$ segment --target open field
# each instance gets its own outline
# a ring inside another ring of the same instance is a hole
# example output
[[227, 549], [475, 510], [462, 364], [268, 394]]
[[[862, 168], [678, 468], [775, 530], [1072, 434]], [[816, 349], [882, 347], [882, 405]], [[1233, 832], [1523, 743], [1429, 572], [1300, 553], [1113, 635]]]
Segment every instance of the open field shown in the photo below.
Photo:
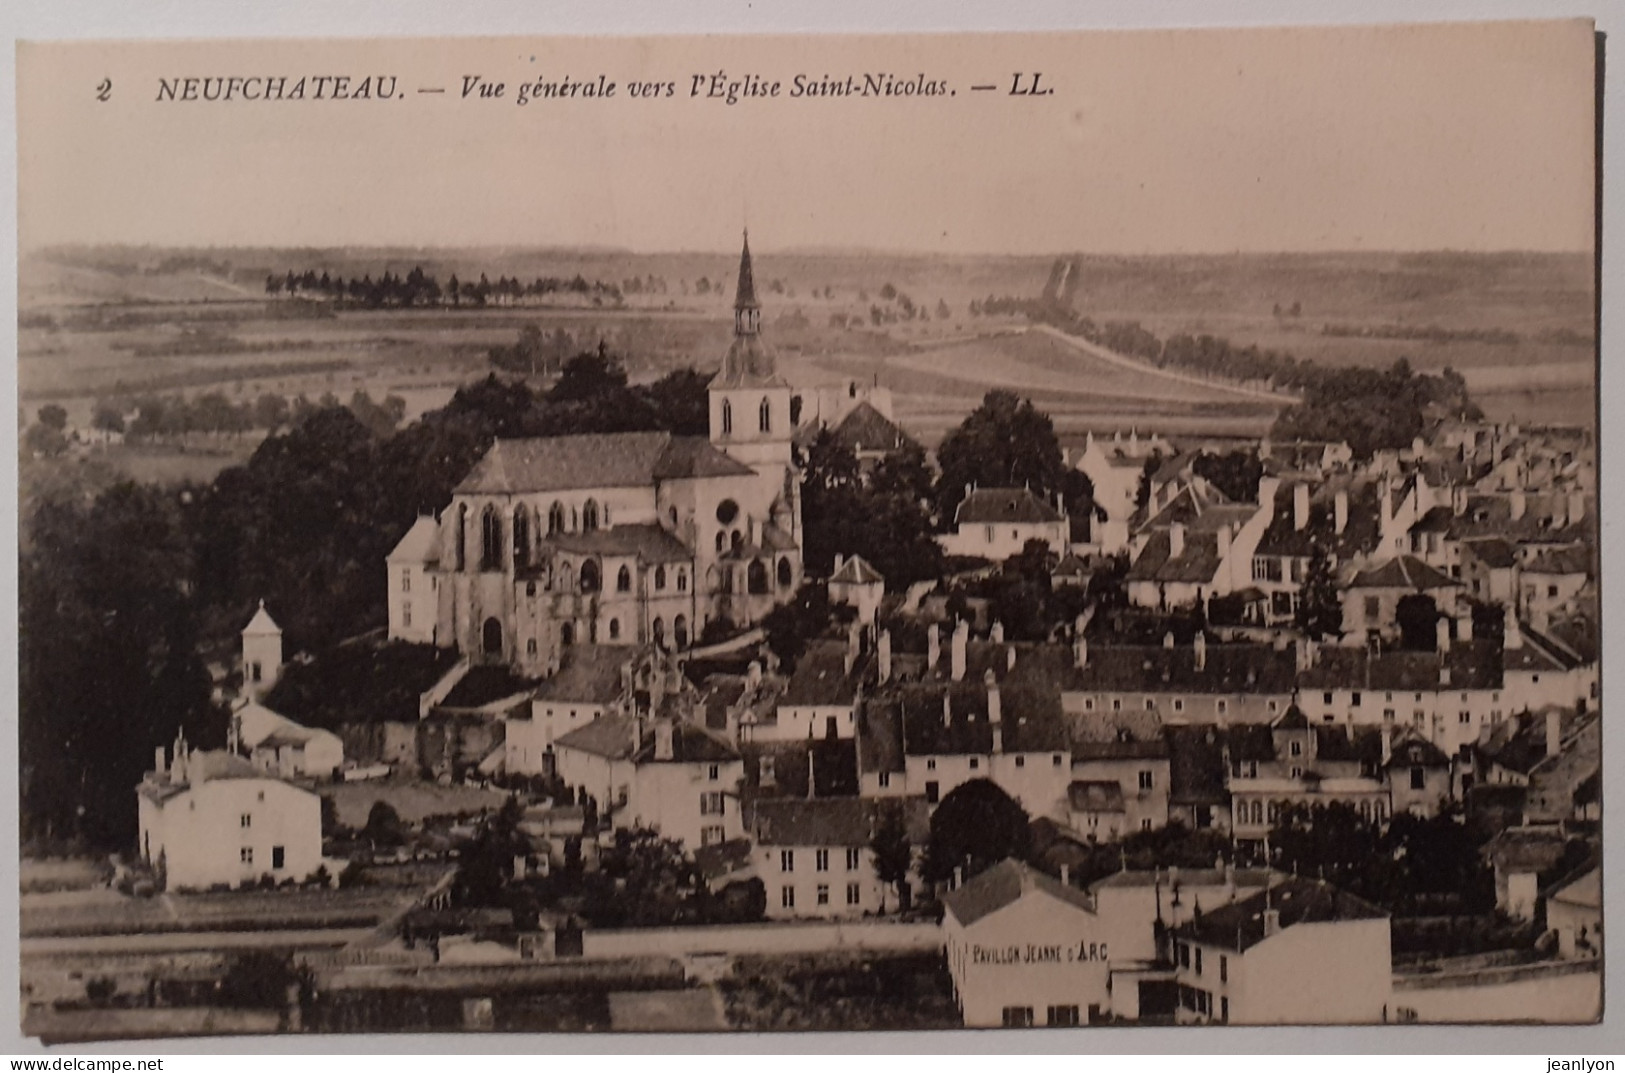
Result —
[[[736, 254], [636, 254], [610, 250], [177, 250], [100, 248], [34, 252], [22, 260], [20, 286], [19, 387], [25, 418], [46, 401], [62, 404], [75, 425], [86, 424], [96, 400], [140, 393], [220, 391], [235, 402], [266, 394], [348, 397], [357, 390], [402, 396], [409, 419], [445, 403], [458, 386], [489, 373], [488, 350], [512, 343], [527, 324], [567, 333], [583, 350], [604, 339], [640, 381], [684, 365], [714, 369], [728, 345]], [[1136, 320], [1156, 334], [1209, 333], [1327, 363], [1385, 366], [1404, 356], [1419, 370], [1459, 369], [1491, 417], [1570, 423], [1591, 421], [1595, 403], [1591, 261], [1579, 255], [1356, 253], [1075, 258], [1073, 308], [1095, 320]], [[802, 388], [849, 378], [890, 386], [900, 420], [931, 444], [995, 385], [1021, 391], [1051, 413], [1063, 434], [1124, 427], [1218, 436], [1261, 434], [1276, 411], [1268, 401], [1111, 364], [1025, 329], [1022, 317], [970, 315], [972, 300], [1040, 295], [1053, 257], [956, 257], [756, 250], [756, 275], [766, 329], [786, 377]], [[352, 277], [419, 266], [438, 278], [579, 276], [624, 288], [622, 303], [367, 311], [271, 298], [264, 293], [266, 275], [308, 270]], [[208, 476], [215, 461], [155, 451], [108, 460], [140, 477], [169, 481]], [[1436, 327], [1442, 340], [1391, 337]]]
[[254, 931], [269, 928], [346, 928], [369, 927], [394, 910], [403, 899], [415, 896], [414, 891], [396, 886], [363, 886], [343, 890], [321, 889], [262, 891], [255, 890], [208, 894], [167, 894], [144, 898], [126, 896], [108, 888], [41, 894], [23, 894], [20, 903], [21, 935], [25, 938], [88, 936], [145, 933]]

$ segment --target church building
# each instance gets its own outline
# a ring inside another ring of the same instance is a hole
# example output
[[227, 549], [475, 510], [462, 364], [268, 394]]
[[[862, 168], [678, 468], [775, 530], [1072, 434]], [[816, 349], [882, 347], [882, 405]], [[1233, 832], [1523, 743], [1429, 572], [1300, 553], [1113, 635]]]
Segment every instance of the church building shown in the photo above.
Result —
[[[763, 342], [747, 237], [740, 260], [733, 342], [709, 388], [709, 437], [645, 432], [498, 440], [453, 491], [453, 500], [433, 524], [422, 518], [388, 558], [391, 637], [452, 647], [479, 663], [503, 664], [526, 676], [547, 676], [559, 667], [563, 648], [579, 643], [641, 644], [687, 649], [713, 619], [749, 626], [792, 595], [802, 578], [799, 478], [792, 457], [791, 387], [775, 371], [773, 354]], [[433, 630], [425, 630], [426, 602], [434, 608]]]

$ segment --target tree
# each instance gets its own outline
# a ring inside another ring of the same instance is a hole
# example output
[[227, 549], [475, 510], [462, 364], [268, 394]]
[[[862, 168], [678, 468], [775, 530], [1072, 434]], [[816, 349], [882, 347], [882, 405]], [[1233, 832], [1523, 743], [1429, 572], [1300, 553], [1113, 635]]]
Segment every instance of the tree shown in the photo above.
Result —
[[1051, 418], [1034, 408], [1031, 402], [1003, 389], [987, 392], [981, 405], [945, 437], [936, 455], [941, 475], [937, 484], [936, 504], [939, 519], [947, 525], [969, 486], [1004, 487], [1027, 487], [1042, 499], [1050, 500], [1063, 489], [1065, 468]]
[[884, 802], [881, 822], [874, 832], [870, 843], [876, 877], [883, 885], [881, 912], [885, 911], [884, 887], [889, 886], [897, 892], [899, 908], [904, 910], [908, 908], [907, 882], [913, 862], [913, 848], [909, 841], [901, 809], [893, 802]]
[[1345, 889], [1365, 889], [1361, 879], [1371, 862], [1378, 858], [1378, 832], [1373, 824], [1346, 802], [1334, 802], [1328, 805], [1293, 805], [1281, 811], [1269, 835], [1273, 867], [1309, 878], [1319, 878]]
[[398, 812], [387, 802], [381, 799], [373, 803], [361, 835], [375, 846], [394, 847], [401, 845], [405, 840], [405, 830]]
[[1245, 450], [1235, 450], [1222, 455], [1203, 452], [1192, 464], [1192, 471], [1206, 480], [1232, 501], [1240, 503], [1251, 502], [1256, 498], [1263, 467], [1256, 453]]
[[709, 432], [709, 376], [688, 366], [671, 372], [640, 390], [652, 411], [656, 427], [680, 435], [706, 436]]
[[125, 431], [125, 424], [123, 412], [118, 406], [107, 402], [98, 402], [94, 410], [92, 420], [92, 427], [99, 431], [121, 433]]
[[517, 828], [524, 811], [517, 797], [509, 797], [500, 809], [483, 823], [475, 837], [461, 848], [457, 872], [451, 889], [456, 903], [465, 906], [492, 906], [504, 904], [504, 894], [513, 869], [514, 858], [529, 853], [529, 841]]
[[941, 883], [953, 876], [956, 868], [963, 868], [966, 879], [1009, 857], [1026, 858], [1030, 847], [1029, 818], [1020, 805], [996, 783], [984, 778], [964, 782], [944, 797], [931, 817], [925, 868], [926, 879]]
[[1298, 606], [1295, 615], [1295, 625], [1307, 636], [1316, 640], [1339, 637], [1342, 632], [1342, 609], [1335, 573], [1328, 550], [1321, 542], [1315, 541], [1312, 546], [1308, 566], [1300, 589]]
[[41, 425], [59, 431], [65, 430], [67, 425], [67, 412], [62, 406], [55, 404], [47, 404], [38, 410], [37, 419]]
[[1436, 627], [1440, 614], [1433, 598], [1423, 593], [1412, 593], [1400, 598], [1396, 606], [1396, 621], [1401, 632], [1401, 647], [1411, 651], [1434, 651], [1437, 643]]
[[302, 993], [310, 984], [309, 972], [295, 967], [290, 954], [276, 951], [256, 950], [239, 954], [231, 959], [219, 984], [220, 1000], [226, 1006], [248, 1008], [281, 1008], [286, 1004], [290, 987], [298, 987]]
[[768, 646], [788, 670], [792, 669], [806, 647], [808, 641], [818, 636], [828, 628], [831, 618], [831, 608], [826, 587], [822, 583], [808, 582], [801, 587], [790, 601], [775, 607], [763, 618], [762, 625]]

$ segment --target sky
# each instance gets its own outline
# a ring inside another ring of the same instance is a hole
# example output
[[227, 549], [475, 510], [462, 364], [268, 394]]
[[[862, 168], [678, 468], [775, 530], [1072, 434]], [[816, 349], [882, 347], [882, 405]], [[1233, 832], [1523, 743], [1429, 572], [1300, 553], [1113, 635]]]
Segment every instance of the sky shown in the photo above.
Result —
[[[1142, 253], [1433, 249], [1590, 251], [1594, 234], [1594, 94], [1591, 26], [1571, 21], [1302, 29], [1171, 30], [988, 36], [587, 38], [22, 45], [18, 58], [19, 237], [22, 250], [69, 242], [191, 246], [612, 246], [642, 251], [729, 250], [746, 223], [759, 249], [864, 248], [946, 254]], [[402, 97], [387, 101], [158, 101], [161, 78], [326, 75], [395, 75]], [[866, 99], [789, 98], [793, 78], [868, 73], [944, 83], [953, 96]], [[515, 103], [520, 82], [604, 76], [619, 85], [615, 98]], [[780, 82], [781, 96], [727, 103], [690, 94], [697, 73]], [[468, 75], [507, 85], [500, 99], [461, 96]], [[1008, 93], [1016, 73], [1042, 72], [1043, 96]], [[632, 97], [636, 81], [674, 83], [671, 98]]]

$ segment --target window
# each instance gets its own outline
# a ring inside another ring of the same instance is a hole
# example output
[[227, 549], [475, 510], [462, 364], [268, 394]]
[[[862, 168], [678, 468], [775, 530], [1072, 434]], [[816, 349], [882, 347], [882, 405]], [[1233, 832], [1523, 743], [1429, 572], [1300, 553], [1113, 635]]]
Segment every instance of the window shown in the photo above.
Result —
[[1203, 951], [1199, 948], [1194, 948], [1194, 971], [1196, 975], [1201, 975], [1203, 970]]
[[1173, 710], [1176, 712], [1184, 712], [1184, 702], [1183, 698], [1177, 698], [1173, 700]]
[[767, 593], [769, 589], [767, 567], [759, 560], [752, 560], [747, 569], [747, 589], [749, 593], [758, 595]]
[[970, 770], [979, 770], [979, 758], [975, 757], [971, 757], [968, 762], [968, 766]]
[[488, 506], [482, 514], [482, 550], [481, 569], [486, 570], [495, 570], [500, 568], [501, 558], [501, 529], [500, 520], [494, 507]]
[[[724, 399], [722, 403], [721, 412], [721, 419], [722, 433], [725, 435], [731, 434], [732, 426], [732, 420], [731, 401]], [[786, 903], [787, 906], [794, 903]]]
[[665, 567], [662, 565], [656, 567], [654, 574], [654, 587], [657, 591], [661, 591], [665, 589], [667, 580]]
[[781, 557], [778, 563], [777, 572], [777, 581], [780, 588], [789, 588], [793, 580], [793, 572], [790, 560], [786, 557]]
[[285, 864], [285, 848], [282, 846], [272, 846], [272, 869], [279, 870], [283, 868]]
[[588, 559], [581, 564], [579, 576], [580, 590], [585, 593], [598, 591], [600, 587], [600, 570], [596, 560]]
[[1149, 770], [1143, 770], [1138, 773], [1138, 786], [1141, 791], [1149, 791], [1153, 789], [1153, 772]]
[[1412, 790], [1423, 790], [1425, 787], [1425, 772], [1423, 768], [1419, 766], [1411, 767], [1410, 774], [1410, 785]]
[[1364, 605], [1365, 617], [1369, 622], [1379, 619], [1381, 614], [1380, 598], [1375, 596], [1365, 598]]
[[1356, 707], [1361, 706], [1362, 696], [1360, 692], [1356, 691], [1351, 693], [1351, 706]]
[[829, 870], [829, 850], [821, 848], [815, 851], [815, 871], [821, 872], [825, 872]]
[[708, 781], [717, 781], [720, 776], [720, 765], [716, 764], [710, 764], [708, 770]]
[[1155, 710], [1155, 700], [1151, 697], [1146, 697], [1144, 701], [1144, 709], [1147, 711]]
[[1152, 820], [1149, 816], [1141, 819], [1140, 824], [1140, 829], [1143, 831], [1148, 831], [1152, 830]]
[[989, 525], [985, 527], [985, 539], [986, 543], [991, 544], [995, 541], [995, 531], [993, 526]]
[[250, 813], [243, 813], [240, 817], [240, 827], [246, 829], [251, 827], [252, 823], [252, 817]]
[[1047, 1024], [1052, 1027], [1077, 1027], [1080, 1023], [1080, 1011], [1078, 1005], [1068, 1006], [1050, 1006], [1047, 1010]]
[[1295, 740], [1289, 743], [1289, 752], [1292, 757], [1298, 757], [1302, 755], [1302, 743]]
[[1180, 967], [1185, 968], [1190, 968], [1191, 960], [1190, 956], [1191, 952], [1190, 945], [1180, 942], [1177, 946], [1177, 955]]
[[1112, 710], [1115, 712], [1121, 711], [1122, 706], [1122, 702], [1120, 698], [1114, 698], [1112, 701]]
[[252, 681], [257, 682], [261, 681], [263, 672], [261, 663], [258, 661], [253, 661], [250, 665], [250, 677]]
[[1302, 768], [1297, 766], [1290, 767], [1290, 777], [1295, 779], [1302, 777]]
[[[412, 608], [410, 604], [405, 604], [402, 608], [402, 625], [409, 628], [412, 624]], [[254, 664], [254, 680], [259, 681], [259, 664]]]
[[759, 407], [759, 427], [760, 431], [766, 433], [771, 431], [771, 407], [768, 399], [765, 396], [761, 401]]
[[795, 891], [793, 886], [786, 885], [781, 888], [781, 907], [792, 910], [795, 906]]
[[818, 884], [816, 890], [816, 904], [819, 906], [827, 906], [830, 902], [830, 886], [827, 884]]
[[620, 624], [618, 618], [612, 618], [609, 623], [609, 636], [612, 641], [620, 638]]
[[726, 840], [724, 827], [720, 825], [713, 825], [702, 828], [701, 839], [702, 846], [718, 844]]
[[240, 862], [243, 864], [252, 865], [254, 860], [252, 847], [242, 847], [240, 850]]
[[861, 891], [860, 884], [856, 883], [848, 883], [846, 886], [846, 904], [849, 906], [858, 906], [861, 902]]
[[687, 591], [687, 580], [686, 571], [679, 569], [677, 573], [676, 586], [679, 592]]
[[1226, 955], [1221, 955], [1219, 965], [1219, 978], [1221, 983], [1228, 983], [1228, 959]]
[[1224, 699], [1219, 699], [1216, 703], [1216, 709], [1218, 714], [1223, 715], [1227, 713], [1228, 709], [1228, 701]]
[[877, 780], [879, 788], [885, 788], [889, 787], [890, 781], [890, 773], [886, 772], [879, 772]]
[[701, 794], [701, 815], [723, 815], [725, 810], [724, 795], [720, 792], [706, 792]]
[[1003, 1008], [1003, 1026], [1007, 1028], [1018, 1028], [1031, 1027], [1033, 1023], [1033, 1007], [1022, 1007], [1012, 1006]]
[[1463, 710], [1459, 712], [1459, 723], [1464, 724], [1469, 724], [1471, 721], [1471, 711]]
[[794, 871], [794, 850], [781, 850], [780, 857], [780, 862], [781, 872], [789, 873]]
[[1269, 700], [1267, 703], [1267, 711], [1272, 714], [1278, 712], [1279, 702], [1275, 700]]
[[858, 869], [860, 862], [860, 849], [856, 847], [851, 847], [846, 849], [845, 854], [845, 862], [846, 870], [851, 871]]
[[1383, 720], [1386, 722], [1393, 722], [1396, 714], [1394, 708], [1385, 708], [1383, 711]]
[[1323, 704], [1329, 706], [1333, 704], [1333, 693], [1329, 691], [1323, 692]]
[[410, 572], [403, 571], [401, 579], [402, 584], [400, 589], [404, 593], [410, 593], [411, 589], [411, 577]]
[[1062, 766], [1063, 760], [1061, 754], [1054, 754], [1052, 757], [1052, 766], [1058, 768]]
[[927, 770], [932, 771], [936, 770], [936, 760], [933, 758], [928, 758], [926, 764]]
[[534, 656], [538, 654], [538, 641], [534, 638], [527, 639], [527, 655]]
[[1084, 709], [1087, 711], [1093, 711], [1095, 708], [1095, 702], [1094, 698], [1090, 697], [1084, 699]]
[[928, 781], [925, 785], [925, 795], [926, 799], [929, 804], [936, 804], [939, 799], [939, 784], [935, 781]]
[[628, 567], [624, 565], [618, 569], [616, 587], [618, 592], [629, 592], [631, 588], [631, 573]]
[[1221, 996], [1220, 1001], [1221, 1017], [1221, 1021], [1227, 1023], [1229, 1019], [1229, 1001], [1227, 996]]

